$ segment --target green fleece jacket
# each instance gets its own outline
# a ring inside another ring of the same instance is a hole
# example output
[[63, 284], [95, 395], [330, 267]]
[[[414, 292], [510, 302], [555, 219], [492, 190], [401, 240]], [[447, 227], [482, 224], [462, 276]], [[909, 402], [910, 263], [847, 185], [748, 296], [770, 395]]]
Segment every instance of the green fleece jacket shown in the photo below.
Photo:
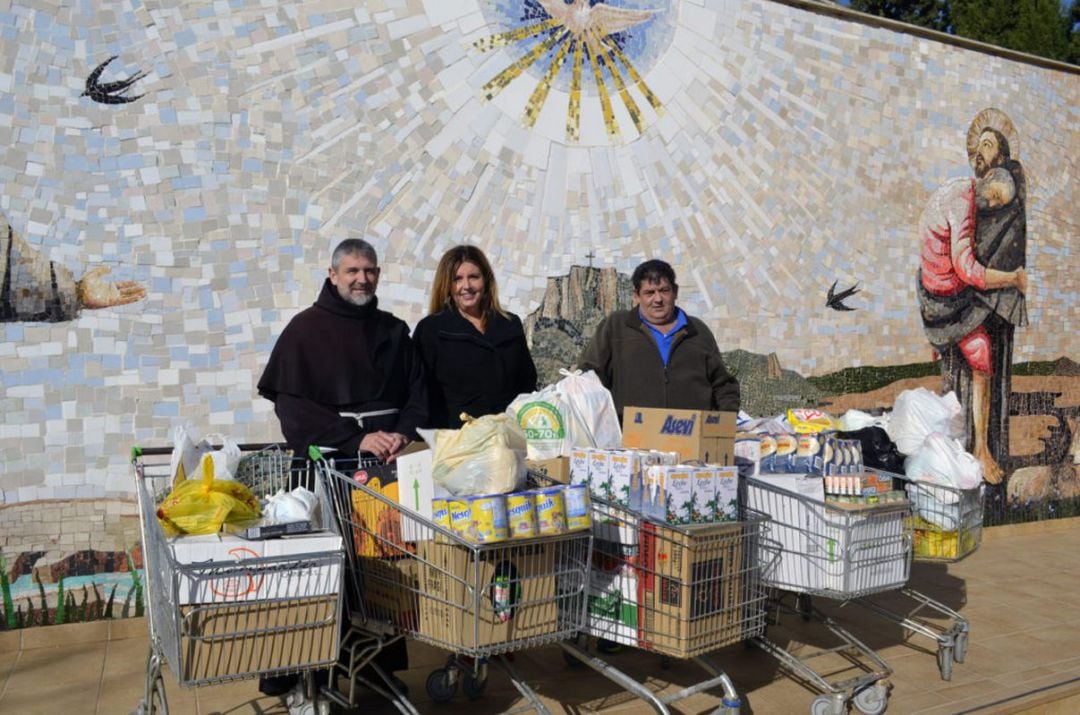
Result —
[[738, 411], [740, 400], [738, 381], [726, 371], [714, 335], [701, 320], [687, 315], [687, 324], [675, 335], [666, 369], [663, 363], [655, 339], [635, 308], [627, 311], [616, 311], [602, 321], [578, 362], [578, 367], [583, 370], [594, 370], [602, 382], [611, 392], [620, 417], [625, 406]]

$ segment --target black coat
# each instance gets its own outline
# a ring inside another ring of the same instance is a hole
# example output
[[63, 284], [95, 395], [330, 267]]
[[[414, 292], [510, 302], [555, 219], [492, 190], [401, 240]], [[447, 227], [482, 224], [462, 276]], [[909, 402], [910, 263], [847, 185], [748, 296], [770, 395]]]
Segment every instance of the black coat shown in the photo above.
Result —
[[[277, 341], [257, 389], [262, 396], [273, 401], [287, 444], [301, 456], [310, 445], [335, 447], [345, 455], [355, 456], [362, 437], [373, 431], [392, 431], [414, 439], [416, 427], [424, 426], [427, 420], [427, 398], [421, 365], [405, 323], [388, 312], [377, 310], [377, 299], [362, 308], [344, 301], [327, 279], [316, 303], [293, 318]], [[340, 412], [361, 413], [390, 409], [401, 410], [398, 414], [368, 419], [362, 428], [354, 418], [340, 416]]]
[[502, 412], [518, 394], [535, 391], [537, 378], [536, 369], [528, 349], [522, 323], [512, 312], [506, 317], [494, 312], [488, 318], [485, 333], [481, 333], [453, 307], [420, 320], [414, 332], [414, 339], [422, 360], [428, 383], [431, 426], [438, 428], [457, 428], [461, 426], [460, 413], [464, 412], [474, 417]]

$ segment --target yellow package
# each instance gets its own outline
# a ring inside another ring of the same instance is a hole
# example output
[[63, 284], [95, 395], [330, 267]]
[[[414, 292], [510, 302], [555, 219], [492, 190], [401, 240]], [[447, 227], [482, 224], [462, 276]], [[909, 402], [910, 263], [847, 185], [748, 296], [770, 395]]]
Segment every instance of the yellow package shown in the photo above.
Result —
[[837, 422], [825, 412], [811, 408], [792, 408], [787, 411], [788, 420], [794, 430], [798, 434], [806, 434], [839, 429]]
[[202, 459], [201, 465], [203, 476], [202, 480], [185, 479], [176, 483], [173, 489], [158, 506], [157, 516], [165, 532], [170, 535], [183, 534], [214, 534], [221, 529], [222, 524], [248, 521], [260, 517], [261, 510], [257, 499], [245, 485], [232, 481], [214, 479], [214, 467], [210, 454], [205, 454]]

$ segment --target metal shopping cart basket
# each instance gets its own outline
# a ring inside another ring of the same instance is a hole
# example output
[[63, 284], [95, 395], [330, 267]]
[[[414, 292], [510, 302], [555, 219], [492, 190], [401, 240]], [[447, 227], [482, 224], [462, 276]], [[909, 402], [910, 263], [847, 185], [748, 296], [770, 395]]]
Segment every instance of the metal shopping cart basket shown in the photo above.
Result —
[[592, 547], [592, 531], [483, 544], [467, 540], [417, 512], [404, 507], [375, 480], [369, 464], [358, 473], [329, 462], [319, 474], [326, 484], [346, 547], [350, 588], [362, 603], [367, 620], [381, 623], [386, 629], [451, 652], [446, 666], [431, 673], [426, 684], [429, 696], [438, 703], [452, 699], [460, 683], [468, 698], [480, 698], [486, 686], [489, 662], [503, 669], [527, 703], [521, 710], [549, 713], [536, 694], [518, 675], [505, 654], [555, 643], [573, 636], [584, 627], [585, 593]]
[[742, 521], [680, 526], [654, 523], [625, 507], [592, 496], [594, 549], [589, 581], [588, 615], [583, 633], [599, 639], [663, 655], [662, 666], [667, 666], [670, 658], [694, 661], [709, 677], [675, 693], [660, 696], [598, 656], [590, 653], [581, 638], [562, 643], [566, 652], [649, 704], [658, 714], [667, 715], [669, 705], [699, 693], [720, 687], [723, 691], [722, 705], [716, 713], [737, 714], [742, 704], [729, 676], [705, 655], [724, 646], [745, 641], [764, 632], [766, 593], [761, 584], [758, 539], [763, 519], [759, 517]]
[[[903, 475], [870, 469], [883, 477], [892, 478], [897, 486], [902, 485], [913, 505], [912, 525], [914, 561], [955, 563], [975, 552], [981, 544], [984, 504], [984, 489], [982, 484], [970, 489], [936, 485], [915, 481]], [[855, 601], [914, 635], [920, 635], [935, 642], [940, 678], [950, 681], [953, 663], [964, 663], [970, 631], [969, 621], [952, 608], [914, 589], [903, 587], [897, 592], [912, 604], [907, 613], [899, 613], [868, 597]]]
[[[886, 662], [851, 633], [813, 607], [810, 598], [816, 596], [845, 602], [868, 595], [903, 587], [910, 576], [912, 506], [907, 500], [869, 507], [825, 502], [820, 491], [821, 477], [787, 474], [746, 478], [741, 485], [743, 502], [750, 508], [767, 514], [766, 535], [780, 549], [779, 558], [770, 560], [762, 575], [763, 582], [780, 593], [775, 602], [778, 614], [785, 611], [782, 591], [795, 595], [795, 611], [808, 620], [814, 615], [841, 644], [798, 657], [762, 635], [754, 641], [798, 678], [823, 693], [811, 703], [813, 715], [840, 715], [851, 701], [859, 711], [873, 715], [884, 712], [888, 699], [888, 687], [884, 680], [893, 672]], [[843, 681], [830, 681], [810, 664], [818, 659], [841, 658], [862, 673]]]
[[[169, 467], [170, 448], [132, 449], [143, 548], [150, 643], [143, 699], [135, 712], [145, 715], [169, 712], [162, 670], [166, 665], [182, 687], [206, 686], [239, 679], [300, 673], [308, 676], [287, 699], [290, 715], [326, 715], [330, 704], [317, 693], [311, 676], [314, 670], [327, 668], [337, 660], [344, 556], [338, 540], [330, 534], [315, 540], [321, 549], [308, 553], [285, 553], [294, 547], [268, 541], [248, 541], [232, 546], [215, 535], [168, 539], [156, 516], [158, 503], [174, 486]], [[256, 496], [265, 496], [312, 478], [305, 465], [293, 468], [291, 458], [278, 445], [242, 445], [241, 472], [258, 481]], [[194, 544], [226, 558], [186, 558], [182, 554]], [[322, 517], [329, 515], [329, 503], [323, 498]]]

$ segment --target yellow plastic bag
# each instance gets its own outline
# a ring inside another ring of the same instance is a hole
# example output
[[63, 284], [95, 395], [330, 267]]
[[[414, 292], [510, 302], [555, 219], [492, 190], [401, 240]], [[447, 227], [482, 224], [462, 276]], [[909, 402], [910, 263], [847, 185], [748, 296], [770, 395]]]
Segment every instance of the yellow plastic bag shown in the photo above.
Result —
[[258, 501], [248, 487], [238, 482], [214, 479], [214, 464], [210, 454], [205, 454], [202, 459], [202, 480], [186, 479], [178, 482], [168, 496], [158, 505], [157, 516], [165, 532], [170, 535], [185, 534], [210, 534], [219, 531], [223, 523], [243, 522], [260, 517], [261, 510]]

